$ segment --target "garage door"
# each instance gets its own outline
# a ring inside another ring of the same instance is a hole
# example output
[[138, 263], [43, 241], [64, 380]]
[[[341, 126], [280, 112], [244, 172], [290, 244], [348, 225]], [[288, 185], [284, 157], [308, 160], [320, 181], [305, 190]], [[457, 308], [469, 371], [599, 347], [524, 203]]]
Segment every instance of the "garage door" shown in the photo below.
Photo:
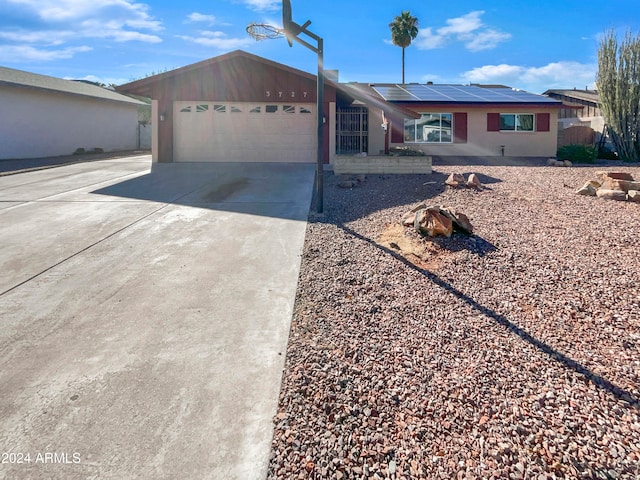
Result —
[[314, 162], [316, 157], [316, 121], [315, 104], [247, 103], [195, 102], [175, 101], [174, 106], [174, 162]]

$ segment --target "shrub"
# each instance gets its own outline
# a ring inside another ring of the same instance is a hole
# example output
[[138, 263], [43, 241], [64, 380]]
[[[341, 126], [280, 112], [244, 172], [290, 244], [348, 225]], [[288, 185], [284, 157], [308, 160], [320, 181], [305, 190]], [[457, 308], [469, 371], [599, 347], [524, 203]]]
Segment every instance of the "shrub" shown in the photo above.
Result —
[[597, 151], [594, 147], [586, 145], [578, 145], [575, 144], [571, 145], [567, 145], [559, 148], [557, 152], [557, 160], [569, 160], [574, 163], [594, 163]]
[[619, 158], [616, 152], [609, 150], [605, 149], [601, 149], [598, 153], [598, 157], [599, 159], [612, 160], [619, 160]]

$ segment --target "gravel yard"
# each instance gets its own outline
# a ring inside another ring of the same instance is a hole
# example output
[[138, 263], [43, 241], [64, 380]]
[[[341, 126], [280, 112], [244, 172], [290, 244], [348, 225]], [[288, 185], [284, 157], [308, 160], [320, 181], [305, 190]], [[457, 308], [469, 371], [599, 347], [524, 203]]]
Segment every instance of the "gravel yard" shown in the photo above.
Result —
[[[625, 171], [640, 179], [640, 167], [555, 167], [435, 166], [433, 175], [368, 176], [356, 189], [337, 189], [338, 178], [328, 173], [325, 180], [325, 216], [309, 221], [275, 429], [269, 473], [269, 479], [321, 478], [342, 479], [381, 478], [410, 479], [640, 479], [640, 204], [585, 197], [573, 193], [598, 170]], [[389, 226], [398, 223], [403, 213], [419, 202], [455, 207], [467, 215], [474, 227], [473, 237], [456, 233], [450, 238], [424, 239], [406, 228], [407, 238], [424, 247], [422, 257], [403, 256], [380, 240]], [[450, 172], [479, 174], [485, 190], [444, 190], [444, 181]]]

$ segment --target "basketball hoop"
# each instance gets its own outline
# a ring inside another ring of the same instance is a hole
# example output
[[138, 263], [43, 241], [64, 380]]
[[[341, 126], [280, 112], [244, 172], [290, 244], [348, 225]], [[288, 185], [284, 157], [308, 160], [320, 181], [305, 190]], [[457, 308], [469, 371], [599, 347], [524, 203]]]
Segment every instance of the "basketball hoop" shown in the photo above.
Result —
[[263, 41], [261, 40], [280, 38], [285, 36], [284, 29], [276, 27], [275, 26], [263, 23], [254, 23], [249, 24], [246, 28], [247, 33], [253, 38], [257, 41]]

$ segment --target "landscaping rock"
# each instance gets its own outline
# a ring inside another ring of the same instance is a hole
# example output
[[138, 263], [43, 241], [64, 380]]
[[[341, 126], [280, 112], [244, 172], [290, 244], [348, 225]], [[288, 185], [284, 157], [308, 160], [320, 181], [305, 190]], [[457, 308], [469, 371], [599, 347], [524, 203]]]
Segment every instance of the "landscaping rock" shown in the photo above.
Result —
[[456, 173], [452, 173], [447, 179], [445, 182], [446, 185], [456, 188], [457, 187], [466, 185], [466, 182], [463, 175]]
[[596, 191], [596, 197], [601, 198], [612, 200], [622, 201], [626, 201], [628, 195], [624, 191], [618, 190], [613, 190], [601, 188]]
[[338, 182], [337, 185], [339, 188], [343, 188], [347, 189], [348, 188], [352, 188], [356, 186], [357, 185], [357, 181], [351, 180], [345, 180]]
[[480, 181], [478, 176], [474, 173], [473, 173], [469, 175], [469, 176], [466, 183], [467, 187], [472, 188], [478, 189], [478, 190], [482, 188], [482, 185]]
[[473, 227], [467, 216], [463, 213], [453, 209], [441, 207], [439, 212], [451, 220], [453, 225], [454, 229], [463, 232], [461, 233], [472, 234], [473, 232]]
[[[638, 365], [640, 354], [640, 293], [634, 275], [640, 268], [637, 247], [639, 205], [582, 199], [572, 193], [600, 168], [564, 168], [560, 176], [547, 167], [473, 166], [481, 178], [498, 178], [491, 194], [444, 189], [443, 181], [426, 185], [423, 176], [369, 176], [365, 188], [325, 190], [326, 216], [308, 222], [285, 361], [266, 480], [325, 479], [595, 479], [638, 480], [640, 460], [640, 387]], [[398, 224], [402, 214], [423, 201], [429, 205], [455, 206], [473, 219], [474, 235], [430, 239]], [[624, 166], [640, 181], [640, 166]]]
[[590, 181], [585, 183], [582, 187], [577, 190], [576, 193], [580, 195], [591, 196], [596, 196], [596, 194], [597, 188], [595, 187], [594, 186], [592, 181]]
[[634, 179], [632, 175], [628, 173], [624, 172], [615, 172], [597, 171], [595, 173], [595, 177], [602, 182], [606, 177], [619, 180], [626, 180], [633, 181]]
[[629, 190], [627, 194], [627, 200], [636, 203], [640, 203], [640, 191], [636, 190]]
[[416, 214], [416, 212], [412, 211], [405, 213], [402, 218], [400, 223], [404, 226], [410, 226], [414, 225]]
[[415, 216], [414, 227], [422, 234], [430, 237], [441, 236], [450, 237], [453, 232], [453, 225], [451, 220], [446, 216], [440, 213], [440, 209], [436, 207], [417, 211]]

